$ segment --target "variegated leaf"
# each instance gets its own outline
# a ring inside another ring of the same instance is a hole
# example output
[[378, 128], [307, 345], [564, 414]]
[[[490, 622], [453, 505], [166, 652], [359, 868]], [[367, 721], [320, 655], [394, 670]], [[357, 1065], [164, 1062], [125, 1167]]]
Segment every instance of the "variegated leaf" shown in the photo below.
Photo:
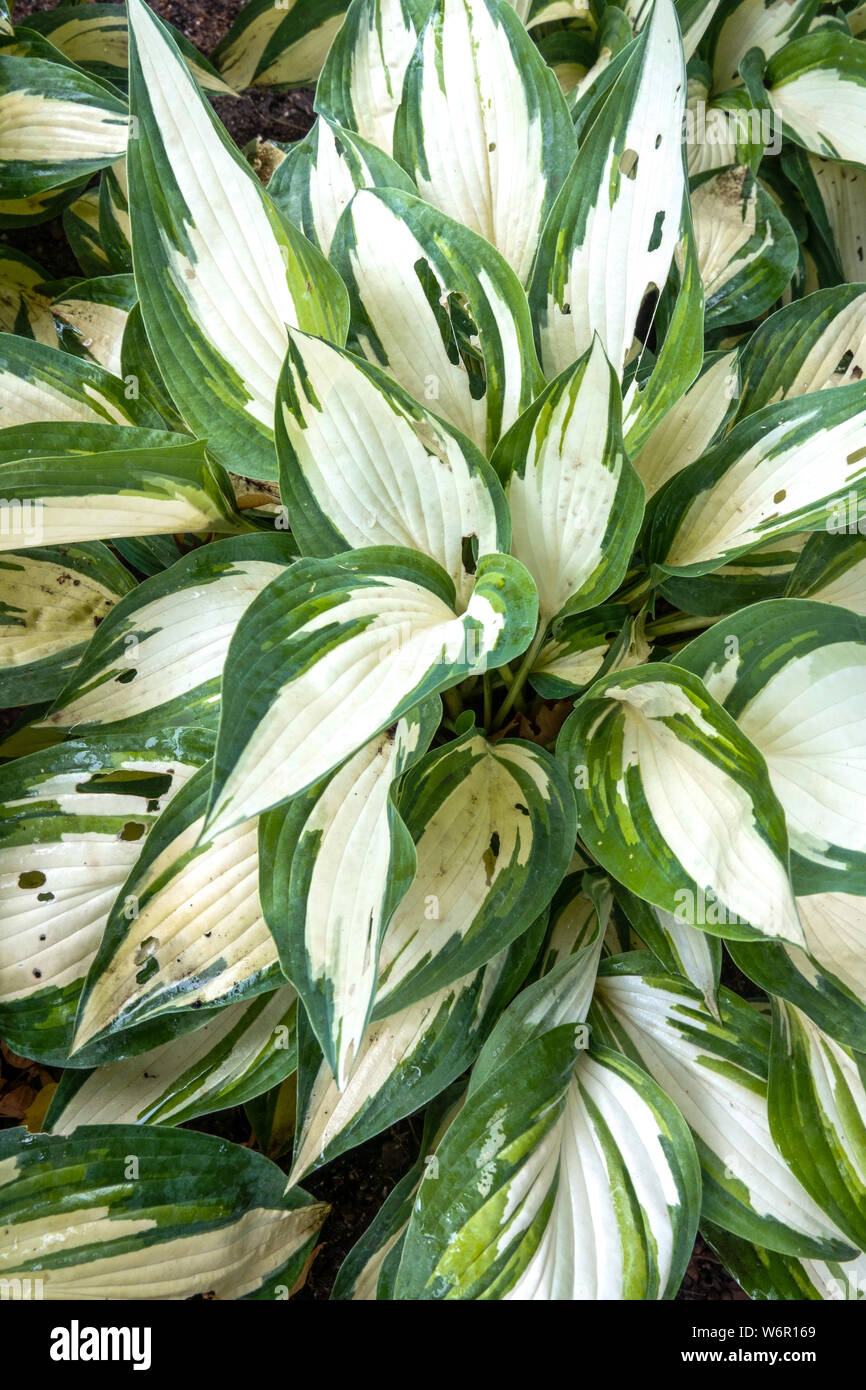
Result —
[[375, 994], [380, 942], [395, 905], [408, 888], [415, 870], [415, 848], [394, 803], [393, 786], [412, 763], [425, 753], [441, 716], [440, 702], [434, 696], [363, 747], [324, 783], [262, 818], [260, 829], [260, 883], [265, 917], [277, 943], [284, 972], [297, 987], [313, 1030], [340, 1088], [346, 1085], [368, 1021]]
[[24, 198], [49, 191], [93, 173], [121, 157], [126, 149], [129, 124], [126, 104], [112, 90], [73, 66], [35, 58], [0, 53], [0, 124], [4, 133], [0, 156], [0, 184], [5, 199]]
[[4, 1038], [26, 1056], [62, 1062], [69, 1051], [76, 1008], [83, 982], [100, 941], [109, 910], [143, 847], [143, 839], [168, 801], [210, 754], [207, 737], [189, 728], [154, 734], [145, 749], [136, 747], [138, 741], [110, 735], [78, 740], [7, 763], [0, 771], [0, 798], [5, 809], [0, 840], [0, 893], [4, 908], [0, 925], [0, 1027]]
[[51, 312], [57, 322], [61, 345], [70, 351], [102, 366], [115, 377], [123, 379], [121, 347], [129, 313], [138, 300], [132, 275], [112, 275], [80, 282], [52, 301]]
[[6, 552], [0, 559], [0, 703], [7, 707], [51, 699], [62, 688], [95, 631], [117, 601], [134, 587], [134, 579], [104, 545], [96, 544]]
[[98, 1038], [110, 1056], [121, 1058], [139, 1050], [134, 1031], [141, 1024], [163, 1022], [165, 1039], [172, 1036], [172, 1015], [179, 1012], [196, 1018], [194, 1011], [226, 1005], [275, 988], [282, 980], [275, 943], [264, 920], [258, 886], [257, 822], [253, 820], [219, 835], [201, 833], [212, 769], [208, 765], [193, 776], [155, 826], [108, 917], [104, 935], [82, 991], [73, 1044], [73, 1058]]
[[346, 128], [356, 131], [388, 154], [392, 154], [394, 121], [401, 98], [406, 70], [415, 50], [418, 34], [432, 7], [433, 0], [352, 0], [345, 21], [331, 45], [316, 87], [316, 110]]
[[48, 421], [91, 423], [135, 424], [156, 429], [164, 428], [164, 422], [154, 408], [140, 396], [135, 382], [124, 382], [96, 364], [76, 358], [70, 354], [23, 337], [4, 334], [0, 336], [0, 431], [19, 425], [30, 425]]
[[392, 545], [418, 550], [440, 564], [454, 585], [459, 611], [470, 601], [479, 558], [508, 550], [510, 533], [507, 503], [496, 475], [472, 443], [414, 401], [381, 370], [322, 340], [291, 332], [289, 351], [278, 389], [276, 440], [280, 469], [280, 490], [292, 529], [304, 554], [326, 557], [361, 547]]
[[7, 521], [0, 527], [0, 551], [111, 538], [118, 536], [196, 532], [231, 532], [244, 527], [234, 507], [234, 498], [225, 475], [208, 460], [204, 443], [169, 434], [170, 444], [135, 449], [137, 431], [130, 431], [129, 449], [74, 454], [75, 468], [70, 468], [70, 455], [12, 460], [0, 464], [0, 492]]
[[855, 517], [841, 518], [847, 523], [834, 532], [820, 533], [810, 536], [792, 573], [787, 591], [789, 597], [809, 599], [840, 606], [866, 618], [866, 528], [862, 524], [863, 517], [857, 516], [854, 526]]
[[646, 443], [634, 459], [634, 467], [644, 485], [649, 500], [668, 479], [702, 455], [736, 409], [738, 387], [736, 351], [707, 353], [699, 378], [674, 405], [650, 435]]
[[837, 1222], [851, 1242], [862, 1249], [866, 1244], [866, 1087], [864, 1083], [864, 1059], [823, 1033], [808, 1017], [792, 1005], [776, 998], [773, 1002], [773, 1028], [768, 1097], [770, 1124], [775, 1143], [800, 1181], [820, 1207]]
[[787, 287], [797, 266], [798, 244], [795, 234], [769, 194], [746, 166], [738, 165], [701, 182], [691, 195], [692, 217], [706, 303], [706, 328], [746, 322], [768, 310]]
[[[28, 1134], [19, 1128], [0, 1135], [0, 1211], [0, 1270], [4, 1279], [38, 1278], [44, 1299], [176, 1300], [205, 1295], [226, 1299], [287, 1297], [302, 1273], [328, 1209], [297, 1188], [286, 1191], [285, 1176], [263, 1156], [215, 1137], [186, 1130], [129, 1126], [81, 1126], [69, 1136]], [[226, 1203], [227, 1191], [245, 1194], [240, 1207]], [[129, 1181], [129, 1155], [136, 1155], [138, 1179]]]
[[787, 598], [749, 607], [715, 625], [676, 655], [675, 662], [697, 676], [732, 717], [766, 761], [772, 786], [784, 809], [788, 825], [794, 886], [799, 893], [866, 891], [866, 621], [842, 608]]
[[353, 131], [345, 129], [321, 115], [307, 137], [292, 146], [268, 183], [268, 192], [281, 212], [304, 231], [306, 235], [326, 256], [330, 254], [335, 228], [342, 213], [358, 189], [373, 187], [397, 188], [409, 193], [415, 191], [411, 180], [395, 161], [376, 146]]
[[350, 348], [387, 370], [409, 393], [457, 427], [487, 453], [543, 386], [526, 297], [512, 269], [485, 239], [430, 205], [398, 190], [359, 191], [338, 225], [331, 254], [349, 289], [352, 315]]
[[596, 1034], [641, 1064], [681, 1112], [695, 1138], [703, 1175], [702, 1217], [742, 1238], [781, 1253], [811, 1259], [846, 1260], [858, 1253], [835, 1223], [816, 1205], [777, 1150], [770, 1131], [767, 1098], [770, 1032], [769, 1022], [727, 990], [720, 990], [721, 1023], [711, 1015], [697, 989], [684, 981], [656, 972], [652, 959], [637, 952], [602, 964], [591, 1019]]
[[673, 1104], [639, 1067], [605, 1048], [576, 1056], [574, 1024], [556, 1026], [509, 1054], [468, 1099], [439, 1146], [436, 1171], [423, 1178], [405, 1239], [395, 1290], [397, 1299], [556, 1301], [673, 1298], [688, 1260], [699, 1213], [700, 1185], [697, 1158], [687, 1129]]
[[230, 638], [242, 614], [269, 582], [293, 561], [292, 547], [286, 537], [253, 535], [217, 542], [194, 552], [166, 570], [143, 582], [113, 610], [97, 632], [82, 663], [45, 718], [45, 725], [66, 729], [132, 720], [155, 712], [161, 725], [191, 722], [212, 723], [219, 703], [221, 675]]
[[727, 937], [753, 939], [757, 935], [805, 944], [788, 875], [788, 844], [784, 816], [761, 755], [694, 674], [660, 662], [605, 676], [584, 696], [562, 728], [556, 754], [566, 763], [576, 794], [580, 837], [600, 863], [631, 891], [687, 924]]
[[621, 429], [621, 398], [619, 384], [597, 335], [589, 351], [551, 383], [501, 440], [492, 460], [504, 485], [512, 518], [512, 553], [526, 565], [538, 588], [540, 617], [543, 624], [598, 606], [623, 580], [643, 516], [643, 488], [625, 454]]
[[[640, 310], [649, 289], [665, 287], [680, 237], [680, 210], [686, 187], [681, 143], [686, 81], [681, 42], [673, 0], [656, 0], [650, 20], [615, 82], [597, 120], [591, 125], [544, 229], [529, 293], [537, 328], [542, 364], [549, 379], [587, 350], [596, 331], [616, 372], [621, 375], [630, 351]], [[617, 275], [610, 275], [608, 265], [616, 263]]]
[[709, 1011], [715, 1018], [719, 1018], [718, 996], [722, 958], [721, 943], [718, 938], [643, 900], [618, 883], [613, 887], [617, 903], [631, 926], [657, 959], [664, 970], [673, 975], [679, 975], [688, 980], [699, 990]]
[[50, 309], [50, 299], [39, 288], [48, 277], [41, 266], [22, 253], [3, 245], [0, 249], [0, 331], [29, 337], [56, 349], [58, 345], [57, 335]]
[[438, 0], [419, 35], [416, 51], [409, 64], [394, 130], [394, 156], [413, 178], [421, 197], [493, 243], [524, 284], [528, 278], [544, 222], [575, 155], [576, 145], [572, 123], [559, 87], [507, 0]]
[[411, 1215], [417, 1190], [427, 1166], [435, 1161], [435, 1151], [462, 1101], [466, 1089], [459, 1081], [434, 1101], [425, 1112], [421, 1151], [415, 1164], [392, 1190], [361, 1237], [343, 1261], [333, 1286], [330, 1299], [340, 1301], [373, 1301], [379, 1299], [392, 1299], [393, 1279], [402, 1249], [402, 1240]]
[[701, 1221], [701, 1235], [751, 1299], [778, 1301], [856, 1301], [866, 1298], [866, 1257], [861, 1253], [856, 1259], [843, 1263], [799, 1259], [767, 1250], [707, 1222]]
[[393, 913], [379, 956], [377, 1016], [402, 1009], [483, 964], [517, 937], [546, 908], [567, 867], [574, 845], [574, 803], [565, 776], [550, 754], [530, 743], [508, 739], [490, 743], [474, 729], [429, 754], [405, 778], [397, 806], [415, 845], [418, 866], [412, 883]]
[[733, 428], [723, 440], [669, 480], [657, 496], [649, 545], [650, 554], [660, 571], [688, 575], [708, 574], [763, 542], [779, 540], [799, 531], [818, 530], [834, 517], [834, 509], [866, 492], [866, 449], [862, 448], [866, 418], [866, 382], [818, 392], [755, 411]]
[[91, 1071], [66, 1069], [52, 1100], [45, 1127], [51, 1133], [68, 1134], [81, 1124], [149, 1124], [179, 1125], [203, 1115], [241, 1104], [279, 1083], [297, 1067], [296, 1022], [297, 994], [289, 984], [272, 991], [228, 1006], [211, 1015], [197, 1030], [171, 1040], [136, 1057], [108, 1063]]
[[[596, 679], [611, 669], [618, 668], [631, 640], [633, 629], [632, 614], [626, 605], [600, 605], [589, 612], [576, 614], [555, 625], [551, 634], [540, 648], [529, 676], [530, 685], [545, 699], [554, 700], [580, 694]], [[649, 653], [648, 647], [637, 659], [642, 662]]]
[[456, 612], [453, 583], [439, 566], [418, 553], [393, 547], [350, 552], [336, 560], [303, 560], [268, 586], [243, 617], [229, 650], [209, 827], [221, 830], [279, 804], [316, 783], [421, 700], [512, 658], [527, 647], [537, 622], [537, 599], [532, 581], [519, 562], [508, 556], [485, 556], [479, 561], [474, 591], [462, 616]]
[[719, 91], [726, 91], [742, 82], [738, 66], [751, 48], [759, 48], [768, 59], [793, 37], [806, 29], [816, 7], [815, 0], [759, 0], [736, 0], [724, 6], [722, 21], [715, 30], [712, 42], [713, 85]]
[[63, 212], [63, 230], [84, 276], [90, 277], [109, 273], [112, 268], [109, 257], [102, 243], [99, 225], [100, 188], [91, 188], [69, 203]]
[[240, 12], [231, 28], [213, 51], [213, 60], [225, 80], [237, 90], [249, 87], [275, 87], [281, 89], [314, 85], [330, 45], [342, 26], [347, 7], [347, 0], [250, 0]]
[[758, 327], [740, 353], [741, 384], [738, 419], [785, 399], [857, 382], [866, 371], [866, 288], [862, 285], [840, 286], [819, 290], [781, 308]]
[[866, 897], [839, 892], [806, 895], [798, 899], [798, 909], [806, 940], [807, 951], [785, 945], [754, 945], [745, 942], [729, 943], [729, 950], [742, 971], [764, 989], [791, 1001], [831, 1036], [862, 1053], [866, 1049]]
[[763, 90], [772, 110], [781, 122], [785, 135], [817, 155], [855, 163], [862, 161], [864, 133], [866, 129], [866, 50], [862, 42], [837, 29], [828, 28], [793, 39], [770, 59], [763, 78]]
[[99, 187], [98, 228], [100, 245], [108, 259], [112, 270], [116, 273], [132, 272], [131, 224], [129, 210], [129, 192], [125, 158], [103, 171]]
[[378, 1133], [438, 1095], [470, 1066], [503, 1008], [521, 984], [538, 948], [540, 931], [534, 929], [480, 969], [417, 1002], [368, 1025], [351, 1077], [342, 1091], [337, 1088], [332, 1071], [323, 1058], [304, 1017], [299, 1017], [299, 1118], [291, 1180], [297, 1179]]
[[[173, 399], [190, 427], [208, 440], [216, 458], [251, 477], [274, 478], [273, 419], [276, 385], [287, 345], [286, 324], [342, 341], [346, 326], [345, 292], [339, 278], [299, 230], [284, 220], [205, 102], [169, 35], [142, 0], [129, 0], [131, 105], [139, 132], [127, 155], [136, 278], [145, 326]], [[159, 201], [150, 196], [155, 179], [161, 188]]]

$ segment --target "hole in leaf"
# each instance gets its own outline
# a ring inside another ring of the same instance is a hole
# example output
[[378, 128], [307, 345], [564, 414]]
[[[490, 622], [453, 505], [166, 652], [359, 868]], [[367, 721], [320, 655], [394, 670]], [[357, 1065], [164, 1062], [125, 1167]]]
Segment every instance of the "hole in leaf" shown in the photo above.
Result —
[[478, 548], [478, 539], [477, 534], [473, 533], [462, 538], [461, 557], [463, 567], [467, 574], [474, 575], [477, 570]]
[[633, 181], [636, 177], [639, 159], [638, 153], [632, 149], [626, 149], [620, 157], [620, 175]]
[[46, 878], [44, 873], [37, 871], [26, 871], [19, 874], [18, 883], [19, 888], [26, 889], [38, 888], [45, 884]]
[[55, 895], [51, 892], [46, 892], [37, 894], [37, 901], [42, 902], [53, 901]]
[[121, 841], [132, 842], [141, 839], [145, 832], [145, 824], [131, 821], [125, 824], [118, 837]]
[[662, 230], [666, 215], [664, 210], [659, 210], [656, 214], [653, 227], [648, 246], [648, 252], [652, 252], [660, 246], [662, 238]]
[[134, 680], [137, 674], [137, 669], [130, 669], [132, 670], [122, 672], [115, 678], [116, 683], [127, 684]]
[[773, 502], [777, 504], [783, 502], [787, 495], [786, 489], [782, 489], [774, 494]]
[[847, 456], [847, 465], [854, 467], [865, 459], [866, 459], [866, 445]]

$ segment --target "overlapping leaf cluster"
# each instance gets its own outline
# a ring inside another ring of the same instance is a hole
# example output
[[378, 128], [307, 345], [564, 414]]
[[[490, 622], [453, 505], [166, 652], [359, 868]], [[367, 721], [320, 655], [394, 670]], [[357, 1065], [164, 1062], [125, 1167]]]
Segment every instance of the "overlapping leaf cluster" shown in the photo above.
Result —
[[[596, 0], [385, 0], [247, 5], [209, 63], [137, 1], [65, 6], [0, 27], [0, 227], [18, 229], [61, 213], [82, 276], [55, 283], [25, 254], [0, 245], [0, 692], [19, 712], [0, 749], [0, 1033], [14, 1051], [64, 1069], [40, 1133], [0, 1137], [0, 1276], [43, 1279], [47, 1296], [286, 1298], [302, 1275], [327, 1212], [298, 1185], [309, 1173], [406, 1116], [424, 1110], [423, 1151], [343, 1265], [333, 1295], [342, 1299], [665, 1299], [676, 1295], [698, 1228], [752, 1297], [864, 1297], [866, 1214], [866, 66], [863, 8], [804, 0], [664, 0], [619, 6]], [[317, 122], [303, 141], [236, 150], [206, 96], [316, 83]], [[243, 1103], [261, 1154], [177, 1126]], [[720, 985], [723, 962], [740, 970], [741, 995]]]

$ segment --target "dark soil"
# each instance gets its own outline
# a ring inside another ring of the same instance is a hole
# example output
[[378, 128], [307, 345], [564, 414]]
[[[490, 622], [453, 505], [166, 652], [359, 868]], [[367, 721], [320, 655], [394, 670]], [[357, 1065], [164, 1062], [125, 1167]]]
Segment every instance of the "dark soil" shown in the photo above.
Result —
[[[295, 1297], [302, 1300], [327, 1300], [340, 1264], [376, 1214], [387, 1195], [416, 1160], [420, 1145], [420, 1126], [407, 1119], [305, 1179], [303, 1185], [309, 1193], [333, 1206], [305, 1287]], [[313, 126], [312, 91], [305, 90], [282, 94], [250, 93], [238, 98], [214, 98], [214, 107], [240, 148], [258, 136], [284, 142], [300, 139]], [[183, 32], [203, 53], [209, 54], [242, 7], [244, 0], [151, 0], [152, 9]], [[40, 262], [51, 279], [80, 274], [58, 220], [0, 237]], [[728, 1276], [715, 1255], [698, 1239], [678, 1299], [690, 1301], [747, 1299], [737, 1284]], [[58, 1073], [52, 1069], [36, 1069], [9, 1056], [0, 1072], [0, 1128], [21, 1122], [21, 1113], [31, 1103], [34, 1091]], [[194, 1126], [244, 1145], [251, 1141], [250, 1127], [243, 1109], [239, 1108], [197, 1121]], [[15, 22], [24, 23], [28, 14], [53, 8], [56, 0], [16, 0]], [[729, 979], [726, 971], [726, 982], [754, 993], [748, 981]], [[287, 1169], [289, 1161], [281, 1159], [280, 1166]]]

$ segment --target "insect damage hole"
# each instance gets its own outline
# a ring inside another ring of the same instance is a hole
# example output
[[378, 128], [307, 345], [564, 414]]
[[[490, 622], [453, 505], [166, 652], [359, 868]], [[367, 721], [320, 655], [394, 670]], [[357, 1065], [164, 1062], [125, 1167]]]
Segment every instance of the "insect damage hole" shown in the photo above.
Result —
[[30, 889], [42, 887], [46, 881], [45, 874], [39, 871], [25, 871], [20, 874], [18, 878], [18, 887], [24, 889]]
[[620, 157], [620, 175], [633, 181], [636, 177], [638, 167], [639, 159], [638, 153], [632, 149], [626, 149]]

